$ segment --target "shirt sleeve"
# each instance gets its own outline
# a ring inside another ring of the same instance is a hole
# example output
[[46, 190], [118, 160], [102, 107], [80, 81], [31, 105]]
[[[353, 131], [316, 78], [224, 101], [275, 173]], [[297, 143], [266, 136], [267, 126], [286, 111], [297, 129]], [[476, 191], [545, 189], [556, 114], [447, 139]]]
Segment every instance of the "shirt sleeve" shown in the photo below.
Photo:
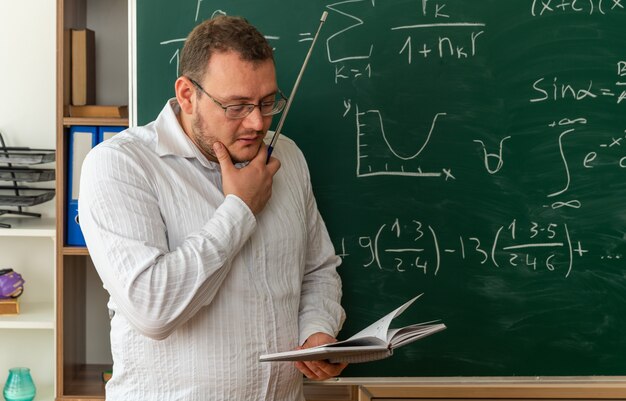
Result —
[[256, 218], [242, 200], [232, 195], [227, 196], [214, 215], [200, 230], [187, 236], [179, 247], [169, 250], [167, 238], [167, 229], [161, 216], [157, 196], [145, 169], [133, 156], [122, 149], [100, 145], [90, 152], [85, 160], [81, 172], [79, 203], [80, 224], [92, 259], [98, 273], [118, 310], [140, 333], [154, 339], [164, 339], [213, 299], [230, 269], [231, 261], [256, 228]]
[[303, 172], [305, 188], [307, 225], [308, 229], [305, 268], [302, 286], [299, 319], [299, 343], [303, 344], [309, 336], [317, 332], [322, 332], [336, 337], [345, 321], [345, 312], [341, 305], [341, 279], [336, 269], [341, 263], [341, 258], [336, 254], [325, 224], [318, 210], [312, 189], [307, 166], [302, 155]]

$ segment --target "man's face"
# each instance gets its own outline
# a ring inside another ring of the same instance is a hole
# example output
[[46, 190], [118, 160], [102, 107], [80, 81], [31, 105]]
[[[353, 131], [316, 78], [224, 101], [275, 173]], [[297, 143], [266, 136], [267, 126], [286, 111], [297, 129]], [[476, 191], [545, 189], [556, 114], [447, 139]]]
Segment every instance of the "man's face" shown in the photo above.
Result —
[[[258, 106], [244, 119], [231, 119], [225, 116], [225, 111], [205, 94], [196, 92], [192, 120], [192, 130], [190, 137], [208, 159], [217, 161], [211, 146], [217, 141], [225, 145], [234, 162], [243, 162], [251, 160], [258, 152], [272, 120], [272, 116], [262, 116]], [[270, 60], [253, 63], [241, 60], [239, 54], [232, 52], [216, 53], [211, 57], [204, 79], [199, 83], [207, 93], [224, 106], [242, 104], [256, 104], [273, 99], [278, 90], [276, 80], [274, 62]]]

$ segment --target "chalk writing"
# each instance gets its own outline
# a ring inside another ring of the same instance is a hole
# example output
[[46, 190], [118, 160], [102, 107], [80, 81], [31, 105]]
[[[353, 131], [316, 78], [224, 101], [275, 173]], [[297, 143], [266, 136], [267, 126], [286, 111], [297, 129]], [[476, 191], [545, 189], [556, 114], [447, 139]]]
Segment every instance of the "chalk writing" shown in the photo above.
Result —
[[[366, 80], [379, 84], [388, 78], [382, 65], [391, 61], [415, 70], [419, 64], [450, 63], [454, 68], [459, 64], [481, 63], [481, 47], [489, 37], [489, 26], [479, 18], [463, 17], [444, 1], [418, 0], [409, 19], [400, 23], [391, 18], [383, 18], [384, 26], [375, 18], [380, 11], [374, 0], [344, 0], [325, 5], [335, 30], [326, 32], [325, 59], [329, 83], [340, 90], [339, 114], [355, 128], [356, 149], [355, 164], [356, 178], [363, 179], [376, 176], [399, 176], [413, 178], [437, 178], [452, 185], [458, 178], [452, 161], [443, 158], [434, 165], [423, 157], [432, 151], [433, 139], [455, 130], [445, 126], [460, 121], [443, 105], [401, 134], [390, 131], [384, 107], [364, 107], [365, 102], [351, 91], [357, 82]], [[580, 241], [571, 238], [569, 224], [553, 222], [533, 222], [522, 230], [516, 219], [497, 228], [490, 238], [465, 232], [451, 237], [450, 229], [442, 230], [421, 220], [398, 217], [378, 226], [374, 232], [342, 237], [338, 247], [341, 257], [359, 259], [360, 266], [404, 273], [413, 270], [428, 275], [437, 276], [460, 260], [474, 266], [498, 269], [508, 268], [570, 277], [577, 263], [592, 256], [608, 261], [622, 259], [621, 253], [589, 251]], [[559, 114], [537, 124], [546, 131], [544, 148], [551, 149], [551, 178], [538, 207], [575, 215], [586, 206], [571, 188], [582, 181], [582, 175], [609, 168], [626, 172], [626, 126], [620, 131], [595, 128], [594, 142], [583, 150], [571, 150], [584, 134], [589, 136], [590, 125], [599, 125], [598, 116], [587, 116], [584, 111], [563, 111], [568, 105], [602, 103], [606, 108], [626, 105], [626, 60], [622, 57], [609, 65], [603, 64], [597, 69], [611, 68], [613, 79], [577, 73], [575, 78], [546, 70], [524, 79], [525, 94], [521, 102], [546, 109], [555, 105], [559, 106]], [[508, 132], [497, 138], [486, 135], [482, 138], [473, 135], [464, 139], [469, 154], [473, 151], [481, 170], [492, 176], [501, 175], [511, 164], [508, 158], [517, 154], [519, 142], [513, 133]], [[531, 15], [536, 18], [554, 15], [609, 15], [624, 11], [625, 0], [529, 0]], [[304, 29], [287, 35], [265, 35], [276, 48], [294, 43], [305, 45], [312, 40], [312, 33]], [[181, 48], [186, 38], [175, 37], [158, 43], [168, 48], [167, 61], [177, 75]], [[375, 27], [389, 33], [388, 50], [383, 58], [374, 36], [369, 41], [367, 35]], [[194, 21], [200, 19], [207, 0], [197, 0]], [[223, 9], [215, 9], [210, 15], [227, 14]], [[459, 180], [466, 179], [459, 173]]]
[[[617, 80], [612, 88], [604, 87], [589, 80], [582, 84], [564, 82], [555, 76], [550, 79], [542, 77], [532, 83], [533, 94], [529, 101], [536, 104], [548, 102], [568, 102], [591, 101], [596, 102], [607, 97], [614, 98], [617, 105], [621, 104], [626, 98], [626, 90], [622, 89], [626, 85], [622, 80], [626, 63], [617, 61]], [[565, 118], [553, 121], [547, 125], [551, 128], [557, 129], [559, 133], [556, 140], [558, 144], [558, 151], [562, 167], [563, 184], [560, 188], [547, 194], [547, 198], [552, 198], [567, 194], [573, 179], [571, 171], [572, 163], [579, 162], [569, 157], [566, 151], [566, 143], [575, 143], [580, 128], [587, 126], [589, 121], [587, 117], [578, 116], [574, 118]], [[600, 166], [614, 165], [622, 169], [626, 160], [626, 154], [623, 150], [622, 144], [625, 138], [621, 133], [613, 133], [610, 137], [598, 143], [599, 150], [588, 151], [580, 163], [584, 169], [591, 169]], [[579, 199], [568, 199], [556, 201], [544, 207], [555, 209], [567, 208], [572, 209], [580, 209], [583, 205]]]
[[617, 104], [619, 104], [626, 99], [626, 90], [619, 89], [621, 83], [616, 83], [614, 88], [597, 87], [591, 80], [583, 86], [576, 86], [572, 84], [564, 83], [560, 82], [558, 77], [554, 77], [551, 83], [543, 77], [534, 82], [533, 86], [536, 96], [530, 99], [531, 103], [550, 101], [574, 100], [576, 101], [597, 99], [601, 96], [610, 97], [614, 97]]
[[531, 11], [532, 16], [540, 16], [563, 12], [586, 13], [590, 15], [595, 13], [605, 15], [609, 13], [624, 10], [623, 0], [532, 0]]
[[347, 0], [328, 5], [327, 8], [332, 12], [348, 18], [352, 23], [352, 24], [335, 33], [331, 34], [326, 41], [327, 54], [329, 63], [336, 63], [349, 60], [369, 59], [371, 56], [374, 48], [373, 44], [369, 46], [369, 49], [356, 54], [344, 55], [338, 56], [334, 55], [332, 43], [336, 40], [341, 39], [347, 32], [352, 31], [364, 25], [364, 21], [358, 17], [341, 10], [340, 6], [349, 3], [361, 3], [366, 0]]
[[[601, 140], [597, 145], [600, 150], [594, 150], [587, 153], [580, 163], [586, 169], [591, 169], [600, 166], [615, 166], [623, 169], [626, 162], [626, 151], [623, 146], [626, 140], [626, 136], [621, 134], [609, 136], [606, 140]], [[558, 143], [558, 147], [563, 169], [563, 184], [562, 188], [547, 195], [548, 198], [556, 197], [567, 192], [570, 187], [572, 180], [570, 169], [571, 162], [566, 154], [564, 144], [566, 141], [574, 141], [577, 129], [588, 125], [588, 119], [580, 117], [575, 119], [565, 118], [558, 121], [551, 122], [548, 126], [559, 130]], [[574, 209], [578, 209], [583, 205], [578, 199], [569, 199], [571, 200], [555, 202], [550, 205], [543, 206], [555, 209], [566, 207]]]
[[[441, 177], [443, 172], [422, 171], [418, 157], [426, 149], [433, 134], [438, 119], [447, 113], [438, 113], [434, 116], [427, 134], [417, 132], [413, 133], [415, 139], [413, 149], [407, 152], [396, 148], [389, 138], [385, 130], [384, 123], [381, 110], [375, 109], [360, 111], [357, 104], [356, 108], [357, 150], [357, 165], [356, 172], [358, 177], [364, 177], [382, 175], [392, 175], [422, 177]], [[445, 179], [454, 178], [449, 169]], [[414, 160], [414, 163], [407, 163]]]
[[[503, 145], [505, 141], [511, 138], [511, 136], [507, 136], [501, 140], [499, 146], [499, 153], [487, 153], [486, 144], [481, 140], [474, 140], [474, 142], [481, 144], [483, 149], [484, 157], [484, 163], [485, 167], [490, 174], [494, 174], [501, 170], [504, 164], [503, 156], [502, 155]], [[490, 160], [495, 160], [496, 162], [495, 167], [491, 167]]]
[[[360, 266], [364, 268], [376, 268], [380, 270], [391, 270], [401, 273], [413, 270], [426, 275], [438, 276], [444, 268], [454, 268], [444, 266], [450, 257], [454, 257], [475, 266], [482, 266], [501, 269], [505, 267], [523, 269], [539, 273], [543, 272], [560, 274], [566, 279], [572, 274], [575, 262], [584, 258], [589, 252], [580, 241], [572, 239], [567, 224], [531, 222], [522, 228], [515, 219], [497, 229], [492, 238], [482, 238], [470, 235], [460, 235], [447, 241], [440, 235], [435, 228], [421, 220], [414, 219], [407, 222], [396, 217], [395, 220], [382, 224], [371, 234], [358, 236], [353, 243], [346, 243], [346, 237], [341, 238], [340, 254], [341, 258], [354, 257], [361, 258]], [[611, 256], [617, 260], [622, 254]], [[599, 257], [606, 258], [606, 254]]]
[[452, 15], [443, 13], [446, 4], [437, 3], [429, 5], [428, 0], [422, 0], [422, 16], [427, 17], [432, 16], [436, 22], [427, 22], [408, 25], [404, 25], [394, 26], [390, 28], [393, 31], [416, 31], [428, 29], [429, 30], [448, 31], [453, 28], [471, 28], [469, 34], [463, 39], [459, 38], [458, 35], [454, 38], [448, 34], [439, 35], [436, 40], [423, 40], [418, 36], [415, 40], [413, 34], [406, 37], [403, 42], [398, 53], [406, 56], [407, 64], [412, 64], [414, 51], [421, 59], [426, 59], [430, 57], [439, 58], [450, 57], [458, 59], [463, 59], [477, 55], [477, 40], [484, 32], [484, 30], [474, 30], [474, 28], [481, 28], [487, 25], [481, 22], [452, 22], [448, 21], [444, 22], [436, 21], [441, 18], [449, 19]]
[[[439, 58], [450, 57], [458, 59], [463, 59], [477, 55], [477, 38], [485, 32], [483, 31], [478, 32], [472, 32], [468, 37], [466, 42], [460, 42], [455, 40], [448, 36], [439, 36], [437, 40], [433, 43], [421, 42], [416, 52], [424, 59], [434, 56]], [[408, 64], [411, 64], [413, 60], [413, 37], [408, 35], [398, 54], [406, 55]], [[437, 26], [445, 26], [447, 25], [441, 24]]]
[[362, 66], [358, 66], [350, 68], [344, 65], [339, 64], [335, 65], [335, 83], [337, 83], [341, 80], [347, 79], [352, 80], [363, 76], [369, 78], [372, 76], [372, 71], [371, 64], [367, 63]]
[[591, 169], [600, 166], [616, 166], [620, 168], [626, 168], [626, 135], [613, 135], [607, 140], [599, 143], [598, 146], [601, 150], [588, 152], [583, 161], [584, 168]]

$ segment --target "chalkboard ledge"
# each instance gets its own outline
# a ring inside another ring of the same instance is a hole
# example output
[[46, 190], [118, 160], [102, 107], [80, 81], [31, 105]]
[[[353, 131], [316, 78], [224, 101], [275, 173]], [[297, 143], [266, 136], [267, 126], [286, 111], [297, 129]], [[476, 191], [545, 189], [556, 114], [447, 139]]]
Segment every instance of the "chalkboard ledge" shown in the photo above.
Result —
[[305, 394], [307, 400], [323, 399], [364, 401], [405, 398], [418, 399], [528, 399], [609, 400], [626, 399], [626, 376], [591, 376], [589, 377], [474, 377], [430, 378], [404, 378], [400, 377], [378, 378], [336, 378], [321, 382], [305, 381]]

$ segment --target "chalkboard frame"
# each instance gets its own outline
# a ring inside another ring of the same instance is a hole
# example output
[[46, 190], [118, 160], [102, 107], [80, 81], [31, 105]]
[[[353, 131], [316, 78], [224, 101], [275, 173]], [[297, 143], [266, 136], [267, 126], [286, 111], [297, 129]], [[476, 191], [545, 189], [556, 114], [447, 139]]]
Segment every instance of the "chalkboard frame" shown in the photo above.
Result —
[[388, 398], [395, 399], [483, 399], [559, 399], [576, 400], [623, 399], [626, 395], [626, 383], [625, 378], [606, 379], [598, 378], [549, 378], [530, 377], [526, 378], [469, 378], [465, 379], [453, 378], [430, 378], [420, 380], [410, 379], [386, 379], [379, 382], [371, 382], [356, 386], [357, 397], [358, 401], [383, 400]]
[[406, 399], [416, 400], [425, 399], [459, 400], [472, 399], [524, 400], [528, 399], [553, 400], [583, 400], [587, 401], [623, 399], [626, 397], [626, 377], [511, 377], [430, 377], [424, 378], [370, 377], [368, 378], [338, 378], [320, 382], [305, 381], [305, 396], [306, 400], [363, 401], [393, 399], [393, 400]]

